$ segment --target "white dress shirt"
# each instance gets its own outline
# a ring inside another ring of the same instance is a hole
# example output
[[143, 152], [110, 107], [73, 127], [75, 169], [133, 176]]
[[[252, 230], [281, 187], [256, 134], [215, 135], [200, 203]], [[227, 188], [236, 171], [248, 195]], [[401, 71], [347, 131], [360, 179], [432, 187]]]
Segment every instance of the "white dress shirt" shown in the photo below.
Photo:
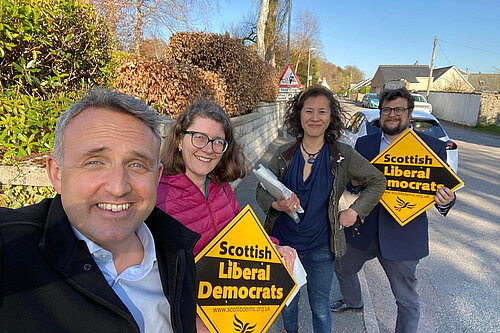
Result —
[[86, 242], [88, 249], [108, 283], [130, 311], [139, 327], [141, 332], [149, 333], [158, 332], [163, 332], [168, 333], [173, 332], [171, 324], [170, 307], [169, 303], [163, 292], [156, 256], [154, 240], [149, 228], [142, 222], [136, 233], [141, 242], [144, 249], [144, 257], [141, 264], [126, 268], [122, 273], [118, 275], [113, 260], [113, 254], [90, 240], [73, 227], [73, 229], [77, 238]]

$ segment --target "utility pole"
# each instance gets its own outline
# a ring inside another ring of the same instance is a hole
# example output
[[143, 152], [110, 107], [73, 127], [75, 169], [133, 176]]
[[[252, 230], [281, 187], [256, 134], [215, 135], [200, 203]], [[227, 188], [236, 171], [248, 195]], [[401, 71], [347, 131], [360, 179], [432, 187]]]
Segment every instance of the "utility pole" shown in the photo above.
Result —
[[434, 65], [434, 61], [436, 49], [438, 38], [439, 37], [435, 36], [431, 60], [429, 75], [427, 89], [426, 95], [426, 99], [428, 98], [430, 91], [431, 84], [432, 80], [433, 69]]
[[286, 64], [287, 66], [290, 62], [290, 39], [291, 21], [291, 16], [292, 4], [292, 0], [288, 0], [288, 22], [287, 41], [286, 60]]
[[310, 65], [311, 51], [313, 51], [317, 49], [313, 47], [310, 47], [308, 51], [308, 61], [307, 72], [307, 76], [306, 87], [309, 88], [311, 79], [310, 72]]

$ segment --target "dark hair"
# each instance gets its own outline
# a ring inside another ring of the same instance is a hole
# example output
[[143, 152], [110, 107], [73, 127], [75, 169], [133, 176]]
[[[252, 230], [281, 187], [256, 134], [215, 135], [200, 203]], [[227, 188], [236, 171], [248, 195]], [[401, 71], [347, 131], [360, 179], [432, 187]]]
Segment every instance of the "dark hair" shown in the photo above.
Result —
[[184, 134], [184, 132], [194, 121], [198, 117], [209, 119], [221, 124], [224, 130], [225, 138], [229, 145], [218, 164], [209, 175], [210, 179], [216, 183], [224, 183], [231, 182], [240, 178], [244, 178], [247, 174], [246, 161], [241, 147], [235, 138], [232, 124], [228, 116], [222, 108], [214, 102], [206, 100], [200, 100], [189, 106], [177, 119], [170, 129], [161, 153], [161, 160], [164, 166], [163, 173], [171, 175], [185, 173], [186, 170], [181, 151], [177, 147]]
[[408, 104], [408, 108], [413, 111], [415, 98], [412, 95], [406, 88], [400, 88], [398, 89], [387, 89], [382, 92], [379, 99], [379, 109], [381, 109], [384, 103], [385, 102], [394, 100], [398, 98], [403, 98], [407, 100]]
[[340, 136], [344, 128], [344, 124], [345, 116], [340, 104], [331, 91], [320, 87], [313, 87], [298, 94], [290, 101], [285, 112], [284, 119], [284, 123], [287, 133], [296, 138], [303, 138], [304, 134], [304, 131], [301, 124], [301, 111], [305, 102], [309, 97], [324, 96], [330, 101], [331, 117], [330, 123], [325, 133], [325, 141], [328, 143], [334, 143]]

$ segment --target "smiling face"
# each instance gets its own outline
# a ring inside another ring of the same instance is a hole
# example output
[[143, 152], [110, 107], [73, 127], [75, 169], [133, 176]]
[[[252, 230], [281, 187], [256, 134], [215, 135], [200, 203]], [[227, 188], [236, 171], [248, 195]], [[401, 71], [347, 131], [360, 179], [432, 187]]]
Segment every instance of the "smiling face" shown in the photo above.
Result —
[[325, 96], [320, 95], [308, 97], [304, 102], [300, 113], [301, 125], [304, 131], [304, 139], [313, 138], [320, 138], [324, 139], [325, 132], [329, 125], [331, 120], [331, 108], [329, 99]]
[[138, 119], [130, 115], [105, 109], [87, 109], [73, 118], [66, 127], [63, 138], [63, 157], [61, 166], [53, 156], [47, 159], [47, 171], [55, 190], [61, 195], [62, 205], [72, 225], [90, 240], [109, 250], [115, 246], [128, 244], [135, 235], [135, 231], [151, 212], [156, 202], [156, 189], [162, 169], [159, 163], [159, 152], [160, 142], [151, 129]]
[[[380, 114], [380, 123], [382, 131], [389, 137], [396, 137], [400, 134], [410, 126], [410, 122], [411, 110], [406, 110], [400, 115], [396, 115], [393, 110], [389, 115]], [[399, 97], [395, 99], [390, 101], [385, 101], [381, 108], [386, 107], [394, 108], [399, 107], [408, 108], [408, 102], [405, 98]]]
[[[196, 148], [192, 143], [192, 134], [184, 134], [181, 139], [179, 146], [182, 152], [182, 156], [186, 170], [185, 173], [196, 185], [201, 186], [203, 185], [208, 174], [213, 171], [221, 159], [223, 155], [215, 153], [212, 148], [212, 143], [208, 143], [204, 148]], [[202, 133], [206, 135], [211, 139], [225, 139], [225, 135], [223, 125], [211, 119], [197, 116], [192, 123], [186, 130]]]

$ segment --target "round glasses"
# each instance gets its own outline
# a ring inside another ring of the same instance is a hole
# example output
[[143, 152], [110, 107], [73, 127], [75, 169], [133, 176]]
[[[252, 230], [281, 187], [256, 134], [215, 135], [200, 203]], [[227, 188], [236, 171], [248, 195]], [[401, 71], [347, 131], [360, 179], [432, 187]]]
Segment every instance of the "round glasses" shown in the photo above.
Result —
[[380, 110], [383, 115], [390, 115], [391, 112], [394, 111], [395, 115], [402, 115], [407, 109], [411, 109], [410, 108], [398, 107], [392, 108], [388, 107], [384, 107], [380, 109]]
[[187, 131], [183, 131], [184, 134], [191, 134], [191, 142], [193, 146], [199, 149], [206, 147], [208, 143], [212, 143], [212, 149], [215, 153], [219, 154], [223, 154], [228, 148], [229, 144], [226, 140], [217, 138], [215, 139], [210, 139], [206, 134], [194, 131]]

